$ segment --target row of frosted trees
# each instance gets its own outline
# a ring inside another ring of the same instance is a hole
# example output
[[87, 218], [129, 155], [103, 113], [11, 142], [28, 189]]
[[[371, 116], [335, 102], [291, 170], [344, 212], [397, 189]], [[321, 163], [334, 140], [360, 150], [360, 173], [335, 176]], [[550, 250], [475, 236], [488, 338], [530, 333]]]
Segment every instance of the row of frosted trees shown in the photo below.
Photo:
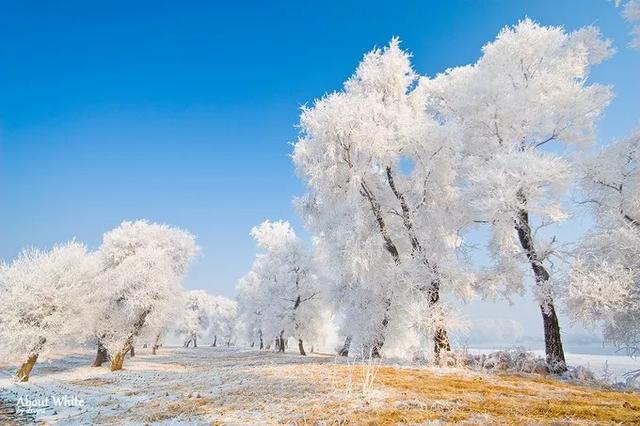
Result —
[[[610, 57], [614, 50], [593, 26], [570, 32], [558, 27], [543, 27], [528, 19], [505, 29], [483, 51], [477, 63], [450, 69], [432, 78], [418, 75], [396, 38], [386, 47], [368, 52], [342, 90], [326, 95], [301, 111], [299, 140], [294, 144], [293, 163], [309, 191], [295, 202], [313, 241], [312, 255], [306, 252], [287, 223], [266, 222], [251, 232], [262, 251], [238, 286], [240, 313], [252, 340], [296, 338], [304, 355], [303, 340], [320, 340], [327, 311], [345, 340], [339, 352], [345, 356], [353, 347], [372, 356], [380, 356], [384, 347], [404, 351], [431, 345], [435, 359], [451, 349], [449, 334], [458, 322], [453, 304], [477, 296], [497, 298], [523, 293], [529, 280], [541, 314], [548, 367], [555, 374], [567, 370], [557, 309], [561, 303], [573, 317], [591, 324], [602, 324], [605, 338], [620, 346], [637, 349], [640, 326], [640, 198], [638, 157], [639, 135], [607, 145], [600, 153], [588, 149], [596, 140], [596, 124], [612, 98], [613, 88], [588, 81], [591, 68]], [[591, 213], [595, 222], [582, 241], [559, 241], [555, 234], [564, 221], [584, 210]]]
[[[525, 292], [529, 281], [541, 314], [549, 371], [560, 373], [566, 369], [557, 309], [563, 305], [574, 319], [601, 326], [606, 340], [636, 352], [640, 336], [640, 197], [638, 157], [639, 133], [593, 152], [597, 122], [613, 96], [611, 87], [589, 83], [589, 71], [612, 54], [611, 45], [592, 26], [571, 33], [525, 20], [504, 30], [485, 47], [477, 63], [448, 70], [432, 78], [418, 75], [396, 38], [385, 48], [368, 53], [340, 91], [325, 96], [301, 112], [301, 135], [294, 147], [293, 162], [308, 191], [295, 202], [314, 244], [308, 248], [286, 222], [265, 222], [251, 230], [259, 251], [248, 274], [237, 284], [237, 302], [197, 292], [184, 293], [182, 285], [186, 269], [198, 250], [192, 235], [179, 229], [145, 222], [127, 222], [105, 234], [100, 248], [93, 253], [75, 241], [46, 252], [30, 250], [0, 269], [0, 351], [4, 354], [22, 354], [25, 360], [16, 377], [26, 381], [36, 360], [62, 347], [97, 340], [96, 366], [108, 359], [112, 370], [119, 370], [136, 342], [151, 342], [155, 351], [166, 333], [175, 331], [187, 347], [201, 339], [229, 344], [238, 336], [254, 347], [284, 350], [293, 338], [301, 355], [323, 343], [335, 328], [345, 341], [336, 349], [343, 355], [383, 356], [383, 352], [409, 354], [427, 349], [439, 361], [451, 350], [449, 336], [459, 323], [454, 306], [473, 297], [505, 298]], [[559, 241], [555, 234], [570, 217], [585, 211], [593, 217], [593, 225], [580, 241]]]
[[112, 371], [122, 369], [126, 353], [133, 355], [135, 342], [151, 344], [154, 355], [167, 333], [171, 332], [190, 337], [195, 345], [197, 336], [218, 336], [228, 344], [233, 337], [237, 308], [234, 301], [198, 292], [186, 293], [182, 287], [185, 271], [198, 251], [193, 235], [180, 229], [144, 221], [124, 222], [115, 229], [104, 234], [102, 243], [98, 250], [91, 252], [83, 244], [73, 241], [55, 247], [49, 251], [26, 250], [12, 262], [0, 266], [0, 356], [5, 359], [19, 356], [25, 360], [15, 376], [18, 381], [27, 381], [37, 359], [69, 348], [98, 344], [94, 367], [108, 361]]

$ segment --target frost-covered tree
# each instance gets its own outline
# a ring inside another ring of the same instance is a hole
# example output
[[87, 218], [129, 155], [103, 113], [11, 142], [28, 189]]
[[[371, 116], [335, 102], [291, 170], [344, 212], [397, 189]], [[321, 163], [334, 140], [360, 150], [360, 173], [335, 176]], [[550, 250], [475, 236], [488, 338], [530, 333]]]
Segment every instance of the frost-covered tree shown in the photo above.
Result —
[[259, 349], [264, 349], [265, 343], [262, 328], [262, 312], [265, 310], [263, 305], [264, 301], [261, 297], [260, 277], [255, 272], [251, 271], [239, 280], [236, 286], [238, 309], [238, 320], [242, 327], [242, 331], [247, 342], [253, 347], [257, 344]]
[[176, 333], [184, 338], [184, 346], [188, 347], [192, 342], [194, 347], [197, 347], [198, 339], [203, 337], [207, 332], [210, 326], [210, 319], [209, 314], [210, 306], [210, 300], [211, 296], [202, 290], [191, 290], [185, 296], [185, 305], [183, 310], [182, 317], [176, 328]]
[[169, 226], [142, 221], [130, 222], [125, 221], [117, 228], [104, 234], [100, 252], [103, 272], [99, 276], [100, 291], [96, 293], [96, 304], [102, 308], [100, 317], [96, 324], [96, 330], [101, 342], [111, 355], [111, 370], [121, 370], [126, 353], [130, 351], [137, 337], [156, 336], [165, 325], [170, 315], [176, 313], [182, 303], [182, 282], [188, 266], [198, 250], [192, 235], [183, 230]]
[[577, 260], [573, 263], [569, 275], [568, 296], [570, 311], [574, 318], [591, 325], [602, 324], [604, 337], [618, 347], [625, 348], [632, 355], [640, 355], [640, 131], [630, 137], [612, 144], [585, 164], [581, 188], [585, 198], [581, 203], [591, 207], [596, 223], [577, 249]]
[[299, 351], [305, 356], [304, 341], [315, 341], [320, 337], [321, 317], [319, 299], [318, 278], [313, 269], [312, 257], [294, 232], [288, 222], [274, 222], [266, 221], [251, 230], [251, 234], [256, 241], [258, 248], [265, 251], [258, 254], [247, 277], [240, 281], [238, 290], [241, 295], [240, 301], [247, 300], [248, 292], [260, 302], [259, 308], [256, 303], [242, 309], [246, 312], [260, 312], [253, 320], [259, 320], [258, 329], [268, 338], [276, 338], [276, 348], [284, 353], [285, 347], [285, 339], [291, 337], [297, 339]]
[[[351, 78], [345, 84], [343, 90], [318, 99], [311, 108], [304, 108], [300, 119], [301, 135], [295, 146], [293, 158], [299, 174], [307, 183], [309, 191], [299, 202], [301, 214], [327, 254], [323, 257], [335, 266], [335, 293], [343, 310], [345, 332], [377, 356], [387, 339], [404, 329], [410, 304], [427, 302], [435, 354], [449, 349], [445, 315], [433, 314], [449, 312], [441, 301], [441, 292], [468, 294], [470, 279], [455, 253], [461, 241], [457, 232], [465, 225], [465, 214], [459, 203], [455, 184], [458, 140], [427, 111], [424, 92], [415, 90], [417, 76], [411, 67], [409, 55], [400, 49], [398, 39], [393, 39], [388, 47], [374, 50], [366, 55]], [[410, 320], [425, 323], [425, 318], [411, 318]]]
[[633, 25], [632, 34], [632, 39], [630, 44], [633, 48], [640, 49], [640, 0], [615, 0], [616, 8], [622, 4], [623, 4], [622, 10], [622, 14], [625, 19]]
[[0, 266], [0, 354], [5, 357], [18, 355], [26, 359], [16, 374], [16, 381], [27, 381], [37, 359], [67, 345], [82, 343], [90, 331], [86, 326], [90, 321], [92, 310], [86, 295], [93, 290], [93, 281], [98, 271], [96, 257], [87, 251], [85, 246], [75, 241], [54, 247], [51, 251], [25, 250], [12, 263]]
[[[546, 239], [535, 231], [541, 226], [560, 222], [567, 216], [562, 205], [564, 190], [571, 177], [572, 164], [561, 148], [585, 145], [593, 141], [595, 123], [612, 96], [609, 88], [587, 82], [591, 66], [605, 59], [611, 52], [610, 43], [602, 40], [597, 29], [590, 26], [568, 34], [560, 27], [543, 27], [528, 19], [514, 26], [503, 29], [496, 40], [484, 46], [482, 57], [475, 64], [450, 70], [434, 79], [422, 81], [421, 87], [426, 93], [430, 106], [444, 124], [458, 129], [465, 156], [464, 171], [466, 194], [478, 220], [491, 225], [490, 253], [495, 267], [489, 274], [505, 283], [504, 291], [522, 291], [522, 264], [528, 264], [535, 278], [535, 292], [543, 317], [546, 355], [550, 369], [559, 372], [566, 369], [558, 321], [554, 303], [554, 279], [550, 273], [550, 256], [554, 255], [554, 238]], [[485, 290], [498, 290], [496, 280], [487, 280]]]
[[209, 326], [207, 334], [212, 341], [212, 346], [217, 346], [218, 342], [218, 338], [222, 338], [222, 343], [228, 346], [232, 343], [239, 326], [238, 321], [238, 303], [235, 301], [222, 296], [215, 296], [209, 296], [208, 305], [208, 309]]

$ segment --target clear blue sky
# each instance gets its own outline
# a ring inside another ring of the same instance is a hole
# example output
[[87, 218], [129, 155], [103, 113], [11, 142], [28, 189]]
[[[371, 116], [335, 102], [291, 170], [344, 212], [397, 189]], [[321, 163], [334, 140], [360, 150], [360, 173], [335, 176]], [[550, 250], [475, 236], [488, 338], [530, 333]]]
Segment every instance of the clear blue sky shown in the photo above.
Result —
[[611, 3], [604, 0], [546, 1], [477, 1], [353, 2], [349, 1], [229, 2], [1, 1], [0, 18], [0, 258], [10, 260], [25, 246], [46, 247], [74, 237], [96, 248], [102, 233], [126, 219], [145, 218], [184, 227], [196, 234], [203, 251], [186, 285], [232, 296], [235, 283], [249, 268], [255, 251], [248, 229], [267, 218], [289, 220], [301, 228], [290, 201], [303, 190], [288, 157], [295, 134], [299, 106], [340, 87], [366, 51], [398, 35], [413, 54], [416, 70], [430, 75], [449, 67], [476, 61], [482, 45], [495, 37], [500, 28], [528, 16], [544, 24], [563, 25], [569, 29], [595, 23], [618, 45], [618, 55], [595, 70], [592, 80], [614, 84], [617, 96], [602, 122], [602, 140], [627, 134], [640, 120], [640, 53], [627, 49], [629, 27]]

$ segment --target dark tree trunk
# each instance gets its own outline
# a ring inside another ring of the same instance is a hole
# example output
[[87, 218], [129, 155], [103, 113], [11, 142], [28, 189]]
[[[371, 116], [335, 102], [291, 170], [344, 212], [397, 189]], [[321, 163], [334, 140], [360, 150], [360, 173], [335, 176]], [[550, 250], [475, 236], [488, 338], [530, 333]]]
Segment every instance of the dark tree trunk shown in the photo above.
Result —
[[347, 336], [344, 342], [343, 347], [339, 350], [338, 354], [339, 356], [348, 357], [352, 339], [352, 336]]
[[370, 351], [369, 355], [373, 358], [381, 358], [382, 354], [381, 350], [384, 344], [385, 340], [384, 332], [388, 325], [389, 320], [388, 317], [388, 312], [391, 306], [391, 301], [387, 298], [384, 315], [381, 326], [381, 330], [379, 332], [379, 336], [375, 339]]
[[132, 344], [130, 351], [130, 357], [135, 357], [135, 348]]
[[158, 334], [152, 346], [152, 355], [156, 355], [157, 354], [157, 350], [159, 347], [160, 338], [160, 334]]
[[94, 367], [99, 367], [105, 362], [109, 359], [108, 354], [106, 347], [102, 344], [101, 338], [97, 338], [97, 350], [96, 357], [92, 365]]
[[285, 352], [285, 341], [283, 338], [284, 330], [281, 330], [279, 337], [276, 338], [279, 339], [279, 352]]
[[259, 348], [260, 350], [264, 349], [263, 334], [261, 329], [258, 330], [259, 340]]
[[194, 348], [198, 347], [197, 346], [197, 337], [194, 333], [192, 340], [193, 340]]
[[[404, 195], [396, 186], [393, 174], [391, 168], [387, 166], [386, 171], [387, 181], [396, 198], [400, 204], [404, 226], [411, 244], [413, 256], [421, 256], [425, 266], [437, 276], [438, 270], [437, 265], [432, 264], [423, 252], [423, 248], [414, 230], [412, 216], [409, 206]], [[441, 325], [434, 332], [434, 353], [437, 359], [442, 351], [450, 351], [450, 345], [447, 332], [445, 327]], [[439, 293], [440, 287], [440, 283], [438, 277], [431, 282], [430, 286], [424, 286], [422, 289], [428, 291], [429, 303], [430, 308], [436, 306], [439, 302], [440, 297]]]
[[[440, 359], [440, 356], [443, 351], [449, 352], [451, 350], [447, 330], [442, 326], [438, 326], [435, 330], [433, 335], [434, 345], [434, 353], [437, 361]], [[437, 281], [433, 281], [431, 285], [429, 297], [429, 303], [430, 307], [436, 306], [439, 302], [439, 287], [440, 283]]]
[[306, 352], [305, 352], [303, 344], [303, 340], [302, 339], [298, 339], [298, 346], [300, 354], [301, 355], [306, 356]]
[[[551, 294], [545, 294], [546, 300], [540, 306], [543, 321], [544, 331], [546, 360], [549, 368], [552, 373], [557, 374], [567, 371], [566, 363], [561, 338], [559, 322], [556, 314], [553, 300]], [[519, 211], [515, 227], [517, 232], [519, 241], [526, 254], [535, 277], [536, 285], [543, 288], [547, 285], [550, 276], [539, 257], [534, 245], [528, 212], [526, 208], [527, 201], [525, 196], [520, 190], [517, 195], [522, 206]]]
[[214, 340], [212, 346], [215, 347], [217, 346], [217, 336], [214, 336]]

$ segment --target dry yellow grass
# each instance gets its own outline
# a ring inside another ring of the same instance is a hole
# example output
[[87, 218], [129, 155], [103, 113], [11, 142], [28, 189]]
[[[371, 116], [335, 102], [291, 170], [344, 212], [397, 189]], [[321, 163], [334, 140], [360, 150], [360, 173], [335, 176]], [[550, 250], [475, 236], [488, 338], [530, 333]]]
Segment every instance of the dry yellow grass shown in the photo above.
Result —
[[[552, 378], [532, 375], [471, 375], [446, 374], [420, 369], [401, 369], [390, 367], [381, 367], [376, 374], [375, 388], [386, 395], [384, 403], [367, 405], [349, 410], [334, 406], [327, 409], [320, 407], [307, 407], [307, 414], [298, 424], [364, 424], [379, 425], [405, 423], [415, 424], [437, 419], [448, 423], [521, 425], [532, 424], [582, 424], [586, 425], [621, 424], [640, 424], [640, 394], [592, 388], [557, 381]], [[326, 368], [345, 369], [343, 376], [350, 375], [348, 370], [359, 367], [326, 366]]]

